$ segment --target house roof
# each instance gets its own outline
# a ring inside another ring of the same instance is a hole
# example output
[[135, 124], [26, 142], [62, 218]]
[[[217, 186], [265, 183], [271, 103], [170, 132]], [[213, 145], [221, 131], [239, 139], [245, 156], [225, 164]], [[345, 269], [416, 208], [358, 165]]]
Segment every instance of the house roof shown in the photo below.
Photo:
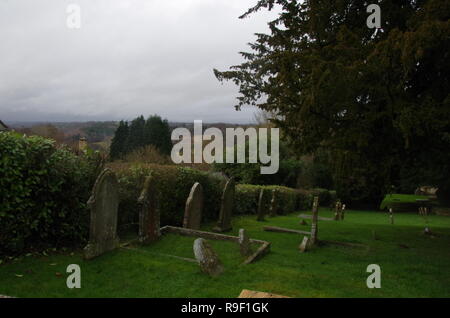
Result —
[[5, 124], [0, 120], [0, 130], [8, 130], [9, 129], [7, 125]]

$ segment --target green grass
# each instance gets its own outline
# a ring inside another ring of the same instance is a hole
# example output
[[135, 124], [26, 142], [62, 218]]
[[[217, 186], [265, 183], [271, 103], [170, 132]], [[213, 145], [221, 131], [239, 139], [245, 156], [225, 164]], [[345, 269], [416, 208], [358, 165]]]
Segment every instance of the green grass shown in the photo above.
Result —
[[426, 196], [417, 195], [405, 194], [387, 194], [383, 200], [380, 205], [380, 210], [384, 210], [392, 206], [394, 209], [394, 211], [400, 211], [417, 212], [419, 206], [416, 200], [427, 200], [430, 198]]
[[[195, 238], [182, 237], [172, 234], [164, 236], [158, 243], [135, 250], [119, 249], [90, 261], [83, 261], [79, 250], [70, 255], [58, 254], [40, 257], [30, 256], [0, 266], [0, 294], [22, 297], [237, 297], [242, 289], [270, 292], [295, 297], [450, 297], [450, 217], [429, 216], [429, 225], [436, 237], [429, 237], [422, 234], [424, 220], [416, 214], [395, 214], [395, 225], [391, 225], [385, 212], [347, 211], [345, 221], [319, 221], [319, 239], [359, 243], [370, 246], [370, 250], [328, 245], [316, 248], [304, 254], [300, 254], [297, 248], [303, 237], [291, 234], [264, 232], [261, 227], [268, 225], [307, 230], [309, 226], [299, 226], [298, 213], [268, 219], [264, 222], [256, 222], [256, 216], [240, 217], [233, 220], [234, 229], [231, 234], [236, 235], [239, 228], [245, 228], [251, 237], [272, 242], [271, 252], [254, 264], [243, 266], [237, 245], [229, 242], [210, 241], [225, 266], [225, 271], [220, 277], [212, 278], [201, 273], [197, 264], [166, 256], [169, 254], [193, 259], [192, 245]], [[82, 289], [69, 290], [66, 286], [66, 267], [70, 264], [80, 264]], [[366, 284], [368, 264], [379, 264], [382, 270], [381, 289], [368, 289]], [[327, 209], [321, 209], [320, 216], [332, 217], [332, 213]], [[204, 229], [209, 230], [213, 224], [207, 224]], [[373, 230], [378, 238], [374, 241]], [[58, 278], [56, 272], [63, 274]]]

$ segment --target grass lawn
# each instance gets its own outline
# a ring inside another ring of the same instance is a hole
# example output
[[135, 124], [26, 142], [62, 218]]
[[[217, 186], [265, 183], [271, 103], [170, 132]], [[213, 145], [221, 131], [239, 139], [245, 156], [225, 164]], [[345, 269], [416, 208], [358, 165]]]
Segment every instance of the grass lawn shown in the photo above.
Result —
[[380, 205], [380, 210], [384, 210], [391, 206], [394, 208], [394, 211], [400, 211], [417, 212], [419, 205], [416, 200], [427, 200], [430, 198], [426, 196], [407, 194], [387, 194], [383, 200]]
[[[302, 238], [295, 234], [274, 233], [261, 231], [263, 226], [268, 225], [307, 230], [309, 226], [299, 225], [298, 213], [268, 219], [264, 222], [256, 222], [256, 215], [233, 219], [234, 228], [231, 234], [236, 236], [239, 228], [245, 228], [251, 237], [272, 242], [271, 252], [254, 264], [242, 266], [238, 246], [230, 242], [210, 241], [225, 266], [225, 271], [219, 278], [211, 278], [201, 273], [197, 264], [168, 256], [174, 255], [193, 259], [192, 247], [194, 239], [168, 234], [159, 242], [152, 245], [131, 250], [122, 248], [90, 261], [82, 260], [81, 251], [37, 257], [33, 256], [25, 257], [7, 264], [0, 265], [0, 294], [22, 297], [181, 297], [185, 298], [206, 297], [237, 297], [242, 289], [248, 289], [275, 293], [293, 297], [450, 297], [450, 217], [429, 216], [429, 225], [436, 237], [423, 236], [424, 220], [416, 214], [395, 214], [395, 225], [391, 225], [385, 212], [347, 211], [345, 221], [319, 221], [319, 239], [358, 243], [370, 246], [370, 250], [329, 245], [314, 249], [301, 255], [297, 248]], [[70, 264], [79, 264], [81, 268], [81, 289], [69, 290], [66, 286], [66, 267]], [[366, 285], [366, 269], [369, 264], [381, 265], [381, 289], [368, 289]], [[332, 213], [327, 209], [321, 209], [320, 216], [332, 217]], [[209, 230], [213, 224], [208, 224], [202, 229]], [[373, 231], [376, 231], [377, 241], [373, 237]]]

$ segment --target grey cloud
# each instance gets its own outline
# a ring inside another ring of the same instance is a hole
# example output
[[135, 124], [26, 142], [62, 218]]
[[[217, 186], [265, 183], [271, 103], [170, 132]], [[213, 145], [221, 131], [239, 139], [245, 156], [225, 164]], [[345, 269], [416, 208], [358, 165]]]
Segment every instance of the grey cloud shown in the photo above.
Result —
[[[0, 118], [4, 120], [106, 120], [129, 119], [141, 114], [148, 115], [157, 113], [173, 121], [192, 121], [199, 118], [209, 122], [237, 122], [246, 123], [252, 120], [254, 109], [249, 107], [241, 112], [235, 112], [233, 107], [238, 89], [232, 84], [220, 84], [213, 75], [212, 68], [224, 69], [242, 61], [237, 52], [247, 50], [246, 44], [254, 39], [254, 32], [267, 32], [267, 23], [276, 13], [259, 13], [249, 19], [239, 20], [238, 16], [254, 4], [256, 0], [149, 0], [145, 1], [105, 0], [62, 1], [48, 0], [5, 0], [0, 2]], [[79, 4], [82, 11], [82, 29], [72, 31], [66, 27], [66, 7], [70, 2]]]

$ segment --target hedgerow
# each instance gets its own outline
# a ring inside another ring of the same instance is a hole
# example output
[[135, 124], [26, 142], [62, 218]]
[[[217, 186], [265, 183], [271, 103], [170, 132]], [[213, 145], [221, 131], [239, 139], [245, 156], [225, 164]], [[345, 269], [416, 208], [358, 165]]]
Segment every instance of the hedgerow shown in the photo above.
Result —
[[0, 255], [9, 255], [44, 246], [65, 246], [83, 243], [87, 236], [89, 217], [86, 207], [90, 192], [101, 165], [101, 160], [93, 155], [86, 155], [78, 156], [65, 148], [57, 148], [52, 140], [34, 136], [29, 137], [10, 132], [1, 132], [0, 140]]

